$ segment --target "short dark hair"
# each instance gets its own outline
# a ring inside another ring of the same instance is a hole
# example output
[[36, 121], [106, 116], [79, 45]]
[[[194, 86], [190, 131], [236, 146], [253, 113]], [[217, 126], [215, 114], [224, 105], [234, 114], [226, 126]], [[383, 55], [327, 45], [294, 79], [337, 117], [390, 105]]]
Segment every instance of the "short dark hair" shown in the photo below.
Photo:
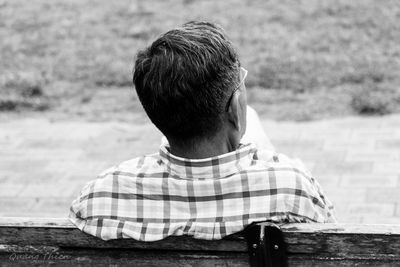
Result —
[[162, 35], [147, 48], [138, 53], [134, 68], [133, 81], [139, 98], [149, 118], [162, 133], [166, 136], [182, 142], [212, 136], [220, 129], [222, 118], [229, 97], [239, 78], [239, 64], [238, 56], [232, 44], [226, 36], [222, 28], [212, 23], [204, 22], [188, 22], [181, 27], [169, 31]]

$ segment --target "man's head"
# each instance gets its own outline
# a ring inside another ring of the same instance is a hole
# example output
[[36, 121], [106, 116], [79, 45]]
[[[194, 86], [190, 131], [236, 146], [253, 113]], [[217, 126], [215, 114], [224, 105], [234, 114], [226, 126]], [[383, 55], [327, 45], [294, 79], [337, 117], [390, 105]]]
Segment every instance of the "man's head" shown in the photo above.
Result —
[[[180, 144], [193, 143], [202, 139], [209, 139], [230, 127], [237, 130], [240, 137], [245, 131], [245, 117], [246, 103], [245, 94], [240, 101], [234, 90], [239, 87], [244, 86], [240, 82], [243, 77], [237, 53], [221, 28], [213, 24], [204, 22], [189, 22], [179, 28], [169, 31], [161, 36], [146, 49], [138, 53], [134, 71], [133, 81], [140, 100], [146, 112], [151, 120], [168, 139]], [[236, 112], [239, 120], [235, 125], [228, 125], [232, 120], [232, 112]]]

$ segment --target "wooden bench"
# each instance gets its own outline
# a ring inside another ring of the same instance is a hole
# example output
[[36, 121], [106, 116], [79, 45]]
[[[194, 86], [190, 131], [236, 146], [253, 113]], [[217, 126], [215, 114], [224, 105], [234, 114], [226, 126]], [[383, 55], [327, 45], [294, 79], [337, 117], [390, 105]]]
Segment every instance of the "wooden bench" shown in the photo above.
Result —
[[0, 266], [40, 266], [44, 265], [63, 266], [205, 266], [283, 266], [347, 266], [373, 266], [386, 265], [395, 266], [400, 265], [400, 225], [365, 225], [343, 224], [292, 224], [282, 225], [279, 230], [274, 224], [262, 223], [250, 227], [245, 231], [217, 241], [197, 240], [186, 236], [182, 237], [170, 237], [164, 240], [155, 242], [140, 242], [130, 239], [104, 241], [81, 232], [66, 219], [34, 218], [0, 218]]

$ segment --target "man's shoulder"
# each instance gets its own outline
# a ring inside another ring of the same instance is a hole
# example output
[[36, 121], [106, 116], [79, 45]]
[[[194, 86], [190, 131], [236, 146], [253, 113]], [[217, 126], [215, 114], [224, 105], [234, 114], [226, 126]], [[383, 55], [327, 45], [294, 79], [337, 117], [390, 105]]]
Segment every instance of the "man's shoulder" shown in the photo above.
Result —
[[119, 180], [136, 178], [141, 177], [145, 177], [149, 173], [161, 172], [163, 170], [163, 166], [162, 162], [158, 153], [154, 153], [156, 154], [145, 155], [130, 159], [122, 162], [118, 164], [106, 169], [99, 174], [96, 178], [88, 183], [88, 185], [91, 185], [92, 191], [112, 190], [111, 189], [116, 178]]
[[287, 183], [291, 184], [295, 181], [299, 183], [305, 184], [314, 183], [314, 179], [311, 173], [300, 159], [295, 158], [291, 158], [284, 154], [278, 153], [274, 151], [261, 150], [257, 150], [252, 168], [259, 172], [260, 171], [264, 172], [270, 177], [275, 177], [279, 181], [279, 185], [283, 186]]
[[98, 175], [98, 178], [105, 178], [114, 175], [128, 175], [133, 176], [140, 173], [145, 170], [151, 171], [154, 170], [159, 169], [162, 164], [160, 157], [158, 153], [153, 153], [155, 154], [145, 155], [141, 156], [124, 161], [105, 170]]
[[306, 167], [302, 161], [300, 159], [296, 158], [292, 158], [284, 154], [271, 150], [259, 149], [257, 147], [256, 152], [254, 157], [258, 163], [263, 164], [267, 166], [278, 168], [292, 168], [301, 170], [305, 171], [309, 173]]

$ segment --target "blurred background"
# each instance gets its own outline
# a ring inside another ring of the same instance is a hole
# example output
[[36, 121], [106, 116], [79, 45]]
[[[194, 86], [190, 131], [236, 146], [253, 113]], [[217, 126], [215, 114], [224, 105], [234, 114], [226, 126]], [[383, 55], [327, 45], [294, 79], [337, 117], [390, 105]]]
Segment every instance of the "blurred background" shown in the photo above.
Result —
[[400, 111], [400, 45], [400, 3], [396, 1], [374, 1], [292, 0], [288, 1], [268, 0], [251, 0], [208, 1], [204, 0], [116, 1], [91, 0], [67, 1], [2, 1], [0, 3], [0, 89], [0, 112], [30, 112], [53, 113], [97, 120], [119, 119], [123, 120], [131, 118], [129, 114], [142, 111], [131, 86], [131, 73], [135, 54], [160, 34], [189, 20], [210, 20], [223, 26], [239, 51], [242, 63], [250, 72], [246, 83], [249, 93], [250, 102], [261, 113], [278, 120], [310, 120], [354, 114], [385, 114]]
[[[155, 152], [158, 146], [160, 134], [152, 128], [141, 107], [131, 82], [134, 57], [138, 51], [148, 45], [160, 34], [189, 20], [205, 20], [218, 23], [224, 28], [238, 50], [243, 66], [250, 72], [246, 81], [249, 102], [259, 113], [272, 140], [280, 151], [304, 159], [336, 202], [342, 220], [357, 222], [399, 221], [400, 213], [398, 192], [400, 184], [400, 126], [398, 113], [400, 109], [400, 1], [344, 0], [233, 0], [222, 1], [202, 0], [114, 1], [94, 0], [44, 1], [0, 0], [0, 203], [0, 216], [67, 216], [69, 204], [84, 184], [105, 168], [120, 161], [145, 153]], [[346, 197], [353, 197], [350, 206], [346, 205]]]

